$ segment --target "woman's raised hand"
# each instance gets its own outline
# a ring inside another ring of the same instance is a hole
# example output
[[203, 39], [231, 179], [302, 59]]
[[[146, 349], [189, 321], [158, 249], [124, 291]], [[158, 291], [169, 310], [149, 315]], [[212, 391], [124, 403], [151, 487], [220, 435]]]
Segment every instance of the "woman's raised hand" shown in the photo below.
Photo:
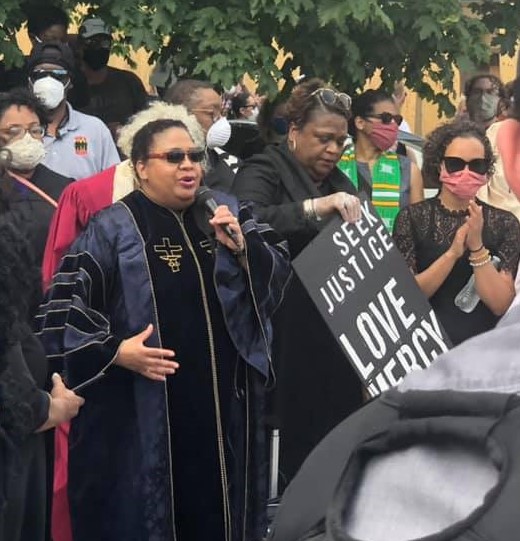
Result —
[[117, 356], [115, 360], [115, 364], [136, 372], [150, 379], [158, 381], [165, 381], [167, 375], [173, 375], [179, 367], [179, 363], [169, 360], [175, 356], [175, 352], [171, 350], [149, 347], [145, 345], [145, 341], [153, 334], [153, 325], [149, 324], [145, 330], [134, 336], [121, 342]]
[[452, 255], [458, 260], [465, 252], [469, 227], [467, 223], [459, 227], [455, 234], [454, 238], [448, 252]]
[[482, 247], [483, 243], [482, 238], [482, 233], [484, 222], [482, 210], [482, 207], [474, 201], [470, 201], [468, 208], [469, 215], [466, 219], [466, 223], [468, 226], [468, 232], [466, 240], [466, 245], [469, 250], [475, 251]]
[[[232, 214], [228, 207], [224, 205], [220, 205], [215, 210], [214, 216], [209, 220], [209, 224], [214, 228], [217, 241], [224, 245], [232, 251], [235, 252], [244, 250], [244, 239], [240, 225], [236, 216]], [[237, 244], [226, 234], [223, 227], [227, 226], [234, 234], [238, 242]]]

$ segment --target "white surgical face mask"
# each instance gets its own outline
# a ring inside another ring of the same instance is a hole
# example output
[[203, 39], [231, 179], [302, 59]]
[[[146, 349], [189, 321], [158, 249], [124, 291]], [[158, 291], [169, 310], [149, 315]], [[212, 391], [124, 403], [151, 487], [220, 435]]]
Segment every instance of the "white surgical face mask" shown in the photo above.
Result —
[[206, 141], [207, 147], [212, 149], [224, 146], [229, 140], [231, 135], [231, 126], [226, 117], [221, 117], [218, 121], [213, 124], [209, 129], [206, 136]]
[[48, 109], [52, 110], [56, 109], [65, 98], [65, 88], [63, 84], [52, 77], [48, 76], [37, 80], [33, 85], [33, 92], [43, 103]]
[[259, 112], [259, 108], [258, 107], [254, 107], [251, 114], [251, 115], [246, 119], [256, 123]]
[[43, 159], [45, 155], [45, 149], [42, 141], [34, 138], [28, 133], [26, 133], [23, 138], [15, 140], [4, 147], [11, 152], [11, 158], [9, 168], [18, 171], [32, 171]]

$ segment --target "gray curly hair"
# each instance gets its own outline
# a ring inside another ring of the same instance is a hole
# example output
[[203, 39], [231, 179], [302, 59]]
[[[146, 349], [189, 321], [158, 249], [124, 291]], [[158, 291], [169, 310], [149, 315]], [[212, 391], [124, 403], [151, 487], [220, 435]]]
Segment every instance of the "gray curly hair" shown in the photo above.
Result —
[[187, 109], [181, 105], [171, 105], [161, 101], [155, 101], [148, 108], [135, 114], [120, 130], [117, 142], [118, 146], [125, 156], [130, 157], [132, 151], [133, 141], [135, 136], [140, 129], [151, 122], [163, 119], [170, 119], [182, 122], [187, 128], [193, 140], [197, 146], [205, 147], [205, 137], [201, 128], [194, 115], [188, 113]]

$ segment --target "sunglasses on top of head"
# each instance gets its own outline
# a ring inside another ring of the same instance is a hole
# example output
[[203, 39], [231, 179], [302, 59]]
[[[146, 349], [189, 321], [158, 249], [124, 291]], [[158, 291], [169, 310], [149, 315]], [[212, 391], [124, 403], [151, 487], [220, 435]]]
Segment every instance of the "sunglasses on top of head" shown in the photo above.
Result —
[[328, 107], [339, 106], [345, 110], [346, 112], [350, 111], [352, 102], [351, 98], [348, 94], [340, 92], [336, 92], [335, 90], [328, 88], [319, 88], [310, 94], [311, 97], [317, 97], [323, 105]]
[[179, 149], [173, 149], [169, 151], [161, 153], [153, 153], [148, 155], [148, 159], [161, 159], [166, 161], [172, 164], [179, 164], [183, 162], [186, 158], [193, 163], [201, 163], [205, 159], [206, 153], [205, 149], [198, 148], [186, 151]]
[[70, 79], [68, 71], [64, 69], [37, 69], [32, 72], [29, 77], [30, 81], [34, 84], [38, 80], [49, 76], [62, 83], [66, 84]]
[[393, 120], [399, 127], [403, 120], [403, 116], [399, 114], [394, 115], [388, 112], [384, 112], [379, 114], [370, 114], [366, 115], [366, 118], [372, 118], [379, 119], [384, 124], [390, 124]]
[[469, 162], [459, 157], [451, 157], [445, 156], [443, 160], [445, 168], [448, 173], [453, 173], [461, 171], [468, 165], [469, 170], [475, 173], [485, 175], [488, 171], [488, 163], [486, 159], [481, 158], [477, 158], [469, 161]]

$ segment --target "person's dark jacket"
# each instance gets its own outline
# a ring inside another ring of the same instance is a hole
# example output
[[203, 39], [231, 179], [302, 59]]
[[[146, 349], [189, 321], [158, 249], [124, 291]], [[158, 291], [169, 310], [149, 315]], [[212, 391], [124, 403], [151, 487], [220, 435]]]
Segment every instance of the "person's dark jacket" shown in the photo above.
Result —
[[209, 164], [209, 168], [204, 179], [204, 184], [213, 190], [217, 190], [226, 193], [230, 193], [234, 181], [235, 175], [240, 164], [238, 158], [221, 149], [209, 149], [207, 152]]
[[262, 154], [256, 155], [244, 162], [236, 175], [232, 190], [239, 200], [253, 202], [256, 214], [261, 221], [268, 223], [281, 235], [288, 240], [292, 259], [300, 252], [320, 230], [325, 221], [318, 222], [306, 219], [302, 203], [306, 198], [315, 198], [342, 191], [352, 194], [357, 193], [349, 179], [336, 167], [319, 187], [313, 182], [303, 167], [291, 153], [286, 144], [268, 146]]
[[[45, 356], [41, 346], [26, 323], [33, 286], [39, 283], [39, 276], [33, 272], [34, 268], [29, 259], [31, 254], [21, 222], [14, 225], [6, 202], [0, 197], [2, 211], [0, 215], [0, 461], [0, 539], [12, 541], [39, 541], [44, 538], [45, 502], [45, 486], [43, 440], [41, 436], [32, 433], [47, 420], [50, 400], [49, 395], [38, 388], [45, 382], [46, 368]], [[35, 361], [35, 366], [29, 368], [29, 358]]]
[[[283, 303], [274, 318], [274, 335], [273, 358], [277, 380], [272, 399], [272, 423], [280, 428], [280, 478], [287, 482], [294, 476], [307, 454], [333, 427], [361, 404], [361, 384], [344, 353], [334, 339], [298, 277], [294, 276], [285, 294]], [[233, 191], [239, 200], [251, 202], [257, 219], [267, 223], [288, 241], [292, 260], [317, 235], [327, 220], [318, 221], [306, 218], [303, 209], [302, 201], [338, 192], [357, 193], [347, 177], [336, 167], [318, 188], [285, 144], [278, 146], [268, 146], [264, 152], [247, 160], [236, 175]]]
[[[22, 226], [26, 235], [31, 249], [34, 262], [37, 267], [41, 266], [50, 223], [55, 210], [55, 207], [36, 193], [18, 182], [7, 173], [5, 179], [7, 195], [9, 199], [9, 212], [14, 223]], [[63, 191], [73, 180], [55, 172], [42, 164], [38, 164], [35, 169], [30, 182], [44, 192], [52, 199], [57, 202]]]

